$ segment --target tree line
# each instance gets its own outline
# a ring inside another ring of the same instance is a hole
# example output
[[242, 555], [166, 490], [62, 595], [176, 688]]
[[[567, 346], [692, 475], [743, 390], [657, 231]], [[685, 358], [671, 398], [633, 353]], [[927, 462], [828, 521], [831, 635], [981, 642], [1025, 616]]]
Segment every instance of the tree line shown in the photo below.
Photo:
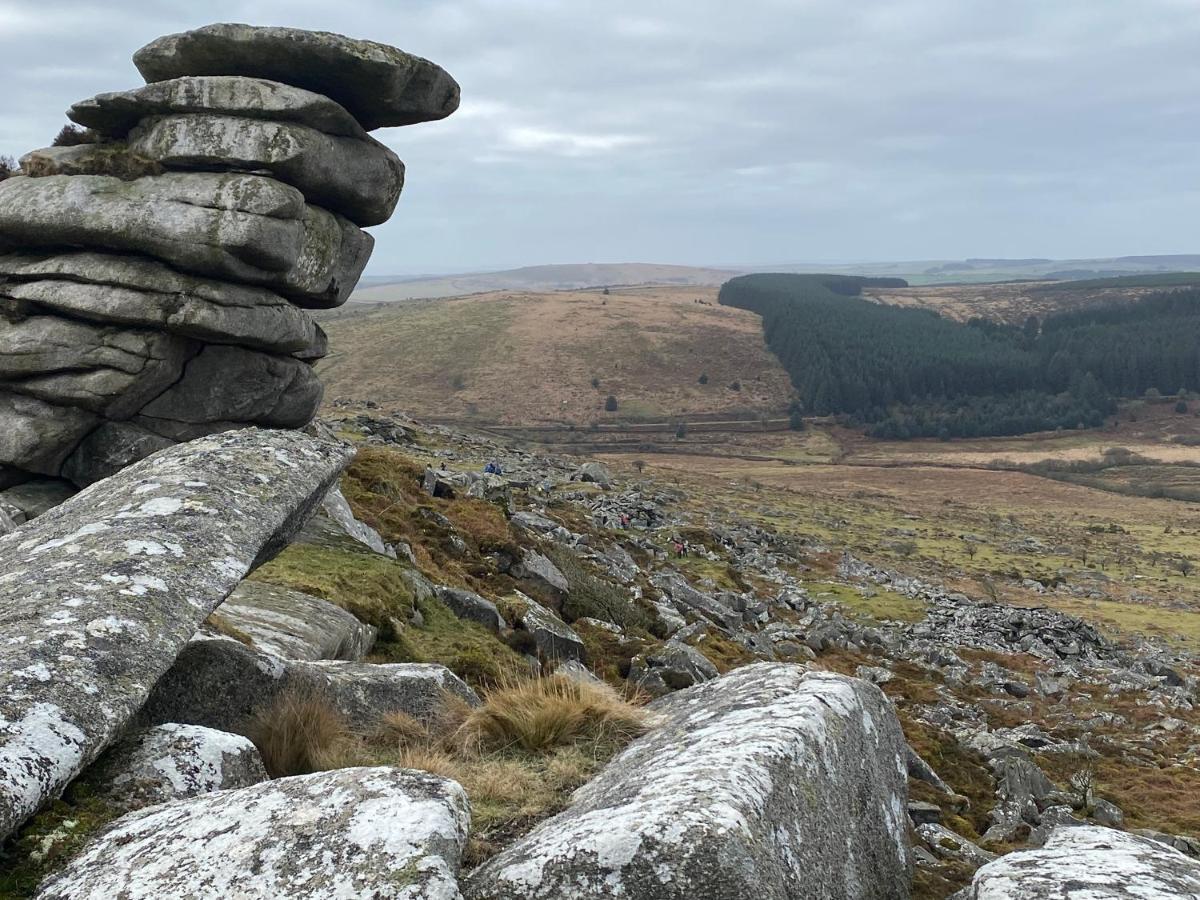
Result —
[[936, 312], [882, 305], [861, 298], [864, 286], [904, 286], [903, 280], [819, 275], [749, 275], [732, 279], [721, 288], [720, 303], [760, 314], [767, 344], [789, 373], [801, 407], [809, 415], [841, 414], [868, 426], [872, 434], [887, 438], [1005, 435], [1062, 427], [1095, 427], [1115, 410], [1115, 399], [1154, 390], [1164, 394], [1200, 390], [1200, 289], [1178, 290], [1150, 295], [1137, 301], [1058, 314], [1015, 327], [975, 318], [965, 324], [940, 317]]

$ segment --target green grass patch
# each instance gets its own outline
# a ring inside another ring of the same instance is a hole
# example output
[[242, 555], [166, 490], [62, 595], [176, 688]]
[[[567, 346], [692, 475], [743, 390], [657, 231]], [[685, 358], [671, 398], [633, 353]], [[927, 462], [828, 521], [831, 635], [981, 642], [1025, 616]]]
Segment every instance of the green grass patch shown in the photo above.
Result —
[[877, 621], [919, 622], [926, 616], [926, 605], [919, 600], [892, 591], [879, 588], [869, 588], [873, 595], [867, 596], [851, 585], [824, 582], [804, 584], [805, 588], [816, 598], [833, 599], [852, 616]]

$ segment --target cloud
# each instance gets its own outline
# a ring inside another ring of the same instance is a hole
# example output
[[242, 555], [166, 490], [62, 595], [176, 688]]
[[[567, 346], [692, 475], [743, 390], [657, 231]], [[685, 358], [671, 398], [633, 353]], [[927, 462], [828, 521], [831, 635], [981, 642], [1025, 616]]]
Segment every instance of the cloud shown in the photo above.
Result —
[[1194, 253], [1194, 185], [1200, 185], [1200, 67], [1195, 61], [1200, 7], [1190, 0], [1144, 0], [1139, 4], [1085, 0], [965, 2], [954, 0], [758, 0], [661, 0], [651, 5], [625, 0], [346, 0], [336, 4], [306, 0], [216, 0], [202, 7], [176, 0], [111, 0], [107, 2], [0, 0], [0, 154], [18, 155], [52, 136], [63, 123], [62, 110], [81, 97], [138, 83], [129, 55], [152, 37], [214, 21], [242, 21], [326, 29], [394, 44], [443, 64], [463, 84], [463, 107], [448, 121], [377, 133], [409, 166], [405, 194], [392, 222], [378, 228], [373, 273], [423, 271], [585, 260], [644, 260], [706, 264], [840, 258], [924, 258], [1001, 255], [1066, 257], [1171, 250]]

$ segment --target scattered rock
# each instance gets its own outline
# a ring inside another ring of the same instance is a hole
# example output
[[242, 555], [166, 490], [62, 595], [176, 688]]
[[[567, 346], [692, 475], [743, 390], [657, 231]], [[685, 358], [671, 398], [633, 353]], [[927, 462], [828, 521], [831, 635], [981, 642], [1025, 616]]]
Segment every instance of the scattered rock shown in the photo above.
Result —
[[498, 633], [508, 626], [494, 603], [479, 595], [467, 590], [448, 587], [437, 587], [437, 596], [457, 618], [479, 623], [493, 633]]
[[250, 638], [255, 648], [271, 655], [292, 660], [330, 660], [359, 661], [366, 655], [374, 644], [376, 629], [361, 622], [350, 613], [325, 600], [296, 591], [256, 581], [242, 581], [213, 614], [225, 625]]
[[634, 658], [628, 680], [652, 696], [657, 697], [717, 678], [719, 673], [714, 664], [692, 646], [676, 641], [672, 641], [658, 649]]

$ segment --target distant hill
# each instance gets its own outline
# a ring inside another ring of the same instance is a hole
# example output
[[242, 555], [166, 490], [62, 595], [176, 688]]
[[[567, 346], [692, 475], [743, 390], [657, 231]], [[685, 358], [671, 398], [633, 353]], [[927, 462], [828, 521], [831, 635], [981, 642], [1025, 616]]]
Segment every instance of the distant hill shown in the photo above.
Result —
[[[790, 390], [788, 379], [778, 361], [766, 349], [759, 317], [751, 312], [716, 305], [715, 287], [667, 287], [551, 292], [499, 292], [455, 298], [348, 307], [319, 316], [330, 337], [331, 355], [317, 367], [326, 386], [326, 400], [374, 400], [389, 409], [406, 410], [421, 418], [511, 424], [589, 424], [619, 420], [668, 421], [677, 416], [736, 416], [785, 411]], [[617, 412], [604, 410], [609, 395], [617, 398]]]
[[640, 263], [604, 264], [578, 264], [534, 266], [496, 272], [415, 278], [392, 279], [376, 276], [368, 280], [354, 294], [354, 302], [384, 302], [420, 298], [437, 298], [495, 291], [520, 291], [547, 292], [609, 286], [663, 285], [697, 285], [718, 286], [738, 272], [731, 270]]

